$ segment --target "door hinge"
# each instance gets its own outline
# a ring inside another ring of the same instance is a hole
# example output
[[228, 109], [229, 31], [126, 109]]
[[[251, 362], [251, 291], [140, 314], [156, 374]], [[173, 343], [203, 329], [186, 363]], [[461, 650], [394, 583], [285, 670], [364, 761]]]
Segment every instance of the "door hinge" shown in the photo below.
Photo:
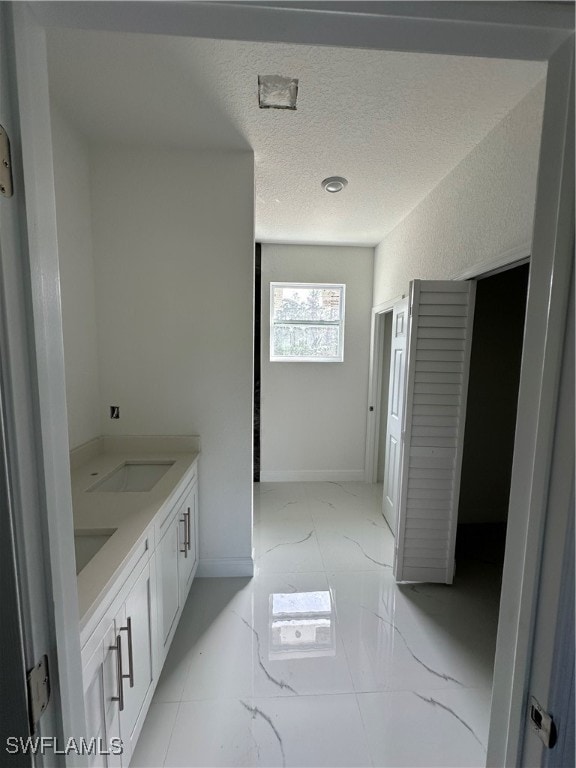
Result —
[[539, 702], [532, 696], [529, 703], [529, 716], [532, 727], [540, 738], [546, 747], [551, 748], [555, 746], [557, 739], [557, 730], [555, 724], [551, 715], [543, 709]]
[[0, 124], [0, 194], [5, 197], [11, 197], [13, 194], [12, 169], [10, 146], [9, 138], [4, 128]]
[[48, 658], [45, 654], [41, 659], [27, 674], [28, 704], [30, 724], [32, 733], [36, 732], [36, 726], [41, 716], [48, 706], [50, 695], [50, 685], [48, 665]]

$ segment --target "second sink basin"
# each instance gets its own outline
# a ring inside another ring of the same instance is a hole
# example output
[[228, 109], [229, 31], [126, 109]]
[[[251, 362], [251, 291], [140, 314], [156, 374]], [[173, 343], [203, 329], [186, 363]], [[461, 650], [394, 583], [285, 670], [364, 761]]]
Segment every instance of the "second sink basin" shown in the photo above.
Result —
[[95, 530], [75, 530], [74, 534], [74, 538], [76, 562], [76, 573], [78, 574], [104, 545], [117, 529]]
[[128, 461], [119, 466], [110, 474], [87, 489], [90, 492], [145, 492], [151, 490], [174, 463], [174, 461], [153, 462], [139, 461]]

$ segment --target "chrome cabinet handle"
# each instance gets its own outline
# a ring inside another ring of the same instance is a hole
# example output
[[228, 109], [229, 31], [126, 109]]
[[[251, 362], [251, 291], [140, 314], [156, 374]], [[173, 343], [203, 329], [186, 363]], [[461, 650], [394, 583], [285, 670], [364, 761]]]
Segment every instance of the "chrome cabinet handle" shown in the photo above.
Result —
[[116, 644], [108, 647], [110, 650], [114, 650], [117, 652], [116, 667], [117, 678], [118, 696], [111, 697], [111, 700], [119, 702], [119, 711], [124, 711], [124, 705], [123, 680], [125, 676], [123, 673], [122, 664], [122, 650], [121, 635], [117, 635]]
[[188, 507], [186, 515], [187, 517], [187, 547], [189, 551], [191, 548], [191, 509], [192, 508]]
[[179, 551], [184, 554], [186, 559], [188, 556], [188, 551], [189, 547], [188, 542], [188, 533], [189, 531], [186, 518], [187, 514], [188, 513], [184, 513], [183, 517], [181, 518], [180, 522], [184, 523], [184, 537], [183, 548], [180, 548]]
[[119, 631], [126, 631], [128, 634], [128, 646], [129, 666], [129, 670], [128, 675], [124, 674], [123, 677], [129, 679], [129, 684], [131, 688], [134, 687], [134, 675], [133, 652], [132, 625], [131, 621], [131, 617], [127, 617], [127, 627], [121, 627]]

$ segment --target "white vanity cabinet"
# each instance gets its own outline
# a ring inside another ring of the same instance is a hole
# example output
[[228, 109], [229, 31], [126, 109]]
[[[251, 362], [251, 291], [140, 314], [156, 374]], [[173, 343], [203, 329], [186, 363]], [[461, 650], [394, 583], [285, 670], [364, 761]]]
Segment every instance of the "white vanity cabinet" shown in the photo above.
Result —
[[[131, 548], [129, 556], [101, 594], [81, 633], [84, 692], [88, 741], [93, 738], [110, 754], [91, 754], [83, 765], [105, 768], [127, 768], [143, 724], [166, 654], [175, 631], [198, 564], [198, 514], [197, 465], [195, 460], [170, 497], [160, 508]], [[120, 755], [117, 747], [121, 738], [123, 751]]]
[[[122, 768], [122, 756], [117, 748], [120, 743], [120, 728], [117, 679], [118, 662], [116, 648], [116, 630], [115, 621], [107, 617], [84, 649], [83, 658], [84, 693], [86, 722], [86, 740], [95, 739], [96, 743], [105, 746], [104, 750], [94, 749], [94, 753], [86, 757], [85, 764], [91, 768]], [[107, 750], [110, 754], [95, 754]]]
[[154, 688], [155, 676], [152, 639], [156, 631], [155, 568], [155, 560], [151, 558], [140, 573], [116, 616], [116, 642], [120, 659], [117, 670], [117, 685], [121, 698], [119, 706], [120, 731], [124, 745], [123, 765], [127, 765], [140, 732]]
[[[91, 756], [87, 765], [109, 768], [127, 768], [153, 693], [156, 676], [153, 640], [156, 631], [155, 562], [150, 555], [151, 536], [146, 536], [126, 568], [129, 573], [112, 597], [108, 609], [83, 649], [83, 676], [88, 741], [95, 736], [104, 751], [110, 751], [109, 755]], [[113, 737], [122, 741], [122, 753], [114, 748]]]
[[198, 486], [195, 474], [174, 508], [159, 521], [157, 532], [158, 544], [156, 550], [157, 589], [158, 603], [158, 641], [161, 664], [167, 653], [176, 628], [198, 564]]

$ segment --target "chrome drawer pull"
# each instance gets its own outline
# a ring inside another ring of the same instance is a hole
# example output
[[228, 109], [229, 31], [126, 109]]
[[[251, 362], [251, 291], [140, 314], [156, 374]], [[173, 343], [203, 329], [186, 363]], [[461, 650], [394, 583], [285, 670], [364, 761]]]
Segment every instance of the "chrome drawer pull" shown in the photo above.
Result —
[[188, 531], [189, 531], [186, 518], [187, 514], [186, 512], [180, 520], [180, 522], [184, 523], [184, 537], [183, 548], [180, 548], [179, 551], [184, 554], [186, 559], [188, 556], [188, 551], [189, 547], [188, 542]]
[[128, 646], [129, 668], [129, 673], [123, 675], [123, 678], [129, 679], [130, 688], [134, 687], [134, 672], [133, 655], [133, 651], [132, 628], [131, 617], [127, 617], [127, 627], [121, 627], [119, 631], [126, 631], [128, 634]]
[[121, 636], [117, 635], [116, 644], [108, 647], [110, 650], [114, 650], [117, 652], [116, 667], [118, 692], [118, 696], [111, 697], [111, 701], [119, 701], [119, 711], [124, 711], [124, 705], [123, 680], [125, 676], [123, 673], [122, 664], [122, 651]]

